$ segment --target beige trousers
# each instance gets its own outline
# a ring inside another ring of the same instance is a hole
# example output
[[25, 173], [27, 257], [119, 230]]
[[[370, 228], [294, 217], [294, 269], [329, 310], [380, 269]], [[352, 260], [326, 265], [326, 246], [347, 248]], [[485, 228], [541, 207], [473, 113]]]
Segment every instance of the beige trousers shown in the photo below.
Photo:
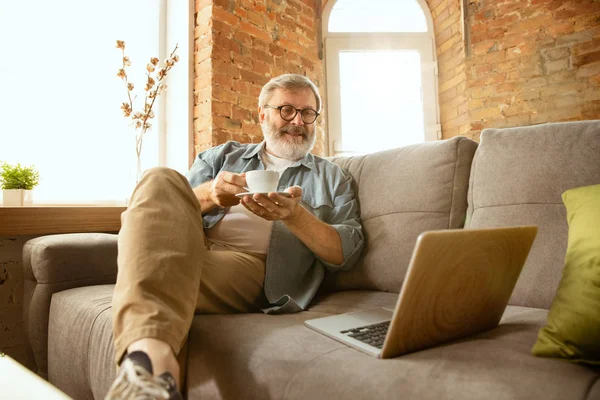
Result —
[[246, 312], [258, 312], [265, 304], [263, 289], [266, 259], [262, 256], [233, 251], [212, 251], [208, 249], [203, 230], [200, 205], [185, 177], [173, 170], [159, 167], [147, 171], [133, 193], [128, 208], [121, 216], [122, 224], [118, 239], [118, 274], [112, 304], [116, 362], [119, 363], [131, 343], [142, 338], [156, 338], [168, 343], [177, 355], [186, 341], [194, 313], [208, 314]]

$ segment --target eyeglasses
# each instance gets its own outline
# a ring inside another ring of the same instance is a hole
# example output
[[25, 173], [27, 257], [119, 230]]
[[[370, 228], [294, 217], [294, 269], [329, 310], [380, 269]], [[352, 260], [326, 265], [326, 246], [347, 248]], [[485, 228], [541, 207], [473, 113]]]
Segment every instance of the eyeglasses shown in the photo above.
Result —
[[317, 118], [320, 114], [314, 110], [309, 108], [302, 109], [298, 109], [290, 105], [284, 105], [276, 107], [274, 106], [266, 105], [263, 107], [267, 108], [278, 109], [280, 113], [281, 118], [286, 121], [292, 121], [296, 116], [298, 112], [300, 112], [302, 121], [306, 124], [310, 124], [314, 123]]

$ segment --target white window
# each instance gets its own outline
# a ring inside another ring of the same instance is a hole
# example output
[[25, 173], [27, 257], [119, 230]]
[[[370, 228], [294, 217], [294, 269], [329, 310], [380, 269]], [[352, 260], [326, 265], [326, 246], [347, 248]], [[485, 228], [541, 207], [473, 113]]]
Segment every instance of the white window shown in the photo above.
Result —
[[329, 155], [352, 154], [362, 154], [441, 138], [437, 89], [437, 68], [432, 20], [424, 0], [333, 0], [325, 7], [324, 20], [327, 84], [327, 119], [329, 126]]
[[158, 97], [152, 129], [145, 137], [142, 151], [143, 169], [158, 165], [167, 165], [183, 172], [189, 167], [190, 130], [189, 82], [190, 2], [181, 0], [52, 0], [2, 1], [0, 5], [0, 88], [0, 161], [36, 166], [40, 173], [40, 184], [35, 190], [33, 203], [46, 204], [122, 204], [134, 188], [136, 163], [135, 132], [120, 110], [120, 104], [126, 100], [127, 94], [124, 84], [116, 75], [121, 65], [121, 51], [116, 48], [116, 39], [124, 40], [132, 65], [126, 69], [139, 97], [134, 101], [134, 110], [143, 107], [143, 88], [145, 81], [145, 67], [151, 57], [159, 57], [162, 62], [178, 42], [180, 60], [167, 76], [168, 90]]

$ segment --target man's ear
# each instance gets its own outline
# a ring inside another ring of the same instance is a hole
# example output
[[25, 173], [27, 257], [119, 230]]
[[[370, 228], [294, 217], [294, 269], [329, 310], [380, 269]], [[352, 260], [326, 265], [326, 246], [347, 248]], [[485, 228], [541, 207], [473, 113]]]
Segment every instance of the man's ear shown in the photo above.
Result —
[[259, 106], [258, 109], [259, 123], [262, 124], [265, 118], [265, 109], [263, 107]]

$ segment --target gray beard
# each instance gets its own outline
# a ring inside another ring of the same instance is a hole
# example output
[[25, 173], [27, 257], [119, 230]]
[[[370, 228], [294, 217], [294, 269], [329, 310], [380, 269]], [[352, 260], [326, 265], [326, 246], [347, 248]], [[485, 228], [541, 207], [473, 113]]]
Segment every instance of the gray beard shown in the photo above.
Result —
[[[305, 157], [313, 148], [316, 142], [316, 136], [315, 132], [309, 133], [304, 127], [289, 125], [283, 127], [278, 130], [272, 127], [266, 120], [261, 126], [266, 142], [268, 151], [278, 157], [290, 160], [299, 160]], [[288, 141], [282, 138], [288, 132], [305, 135], [293, 138], [293, 141]]]

